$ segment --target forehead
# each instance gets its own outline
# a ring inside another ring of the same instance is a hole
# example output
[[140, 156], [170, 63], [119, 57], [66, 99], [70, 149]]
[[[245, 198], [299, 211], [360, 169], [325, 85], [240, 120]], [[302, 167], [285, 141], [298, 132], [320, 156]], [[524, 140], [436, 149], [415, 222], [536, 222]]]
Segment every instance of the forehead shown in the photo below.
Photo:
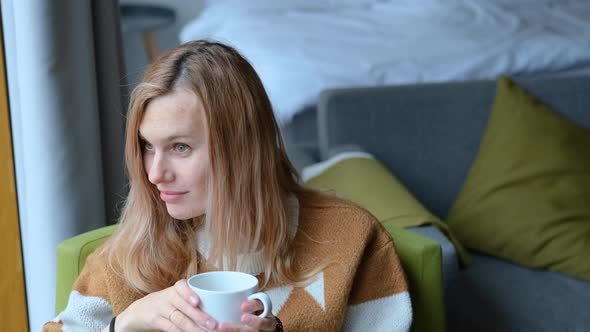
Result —
[[169, 93], [155, 98], [150, 102], [144, 112], [139, 129], [140, 135], [149, 140], [156, 140], [178, 135], [187, 136], [189, 135], [199, 137], [205, 135], [205, 116], [204, 111], [198, 98], [193, 92], [186, 88], [182, 87], [177, 87]]

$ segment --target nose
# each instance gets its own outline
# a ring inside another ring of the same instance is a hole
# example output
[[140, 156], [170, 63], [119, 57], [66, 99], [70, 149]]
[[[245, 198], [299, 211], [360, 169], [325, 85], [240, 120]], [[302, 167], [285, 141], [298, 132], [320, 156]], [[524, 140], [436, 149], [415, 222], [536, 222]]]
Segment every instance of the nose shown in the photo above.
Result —
[[173, 181], [174, 178], [173, 173], [167, 165], [166, 161], [161, 155], [156, 153], [148, 162], [146, 166], [149, 181], [153, 184], [165, 183]]

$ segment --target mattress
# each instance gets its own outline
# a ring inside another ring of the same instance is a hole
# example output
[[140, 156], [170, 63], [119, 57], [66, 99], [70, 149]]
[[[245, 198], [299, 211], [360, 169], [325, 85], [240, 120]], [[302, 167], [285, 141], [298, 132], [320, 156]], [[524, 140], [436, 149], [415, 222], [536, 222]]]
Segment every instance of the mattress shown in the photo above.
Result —
[[210, 1], [200, 14], [183, 27], [180, 36], [182, 42], [198, 39], [211, 39], [233, 45], [250, 61], [260, 76], [272, 102], [277, 117], [281, 125], [289, 123], [295, 114], [316, 104], [320, 92], [326, 88], [466, 80], [495, 78], [500, 74], [523, 76], [560, 72], [567, 74], [590, 71], [590, 1], [508, 0], [322, 0], [315, 1], [296, 0], [218, 0]]

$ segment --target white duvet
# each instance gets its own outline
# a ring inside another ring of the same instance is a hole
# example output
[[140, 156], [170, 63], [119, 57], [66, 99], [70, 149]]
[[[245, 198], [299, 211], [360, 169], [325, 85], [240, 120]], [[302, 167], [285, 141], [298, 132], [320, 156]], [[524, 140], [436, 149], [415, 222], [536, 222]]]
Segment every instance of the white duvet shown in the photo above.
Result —
[[306, 106], [316, 104], [320, 90], [333, 87], [392, 84], [493, 78], [502, 73], [517, 74], [555, 71], [590, 63], [590, 0], [567, 1], [558, 0], [306, 0], [210, 0], [208, 6], [181, 31], [181, 42], [205, 38], [221, 41], [234, 46], [249, 59], [259, 74], [269, 95], [279, 121], [284, 124]]

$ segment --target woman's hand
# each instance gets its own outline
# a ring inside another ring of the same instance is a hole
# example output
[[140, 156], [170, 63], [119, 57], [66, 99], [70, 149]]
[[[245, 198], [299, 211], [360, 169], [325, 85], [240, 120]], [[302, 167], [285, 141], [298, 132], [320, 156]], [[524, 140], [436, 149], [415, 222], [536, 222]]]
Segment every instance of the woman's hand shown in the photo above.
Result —
[[242, 326], [238, 326], [227, 323], [221, 323], [219, 327], [221, 332], [241, 332], [264, 331], [275, 331], [277, 323], [276, 319], [271, 315], [265, 318], [260, 317], [255, 314], [257, 312], [262, 312], [264, 309], [263, 303], [258, 300], [249, 300], [241, 303], [241, 311], [245, 313], [241, 317]]
[[212, 330], [216, 328], [217, 324], [213, 318], [209, 316], [198, 308], [200, 300], [198, 296], [191, 290], [185, 279], [178, 281], [172, 286], [163, 290], [150, 294], [134, 302], [116, 318], [115, 327], [115, 331], [146, 331], [159, 330], [173, 332], [203, 331], [197, 324]]

